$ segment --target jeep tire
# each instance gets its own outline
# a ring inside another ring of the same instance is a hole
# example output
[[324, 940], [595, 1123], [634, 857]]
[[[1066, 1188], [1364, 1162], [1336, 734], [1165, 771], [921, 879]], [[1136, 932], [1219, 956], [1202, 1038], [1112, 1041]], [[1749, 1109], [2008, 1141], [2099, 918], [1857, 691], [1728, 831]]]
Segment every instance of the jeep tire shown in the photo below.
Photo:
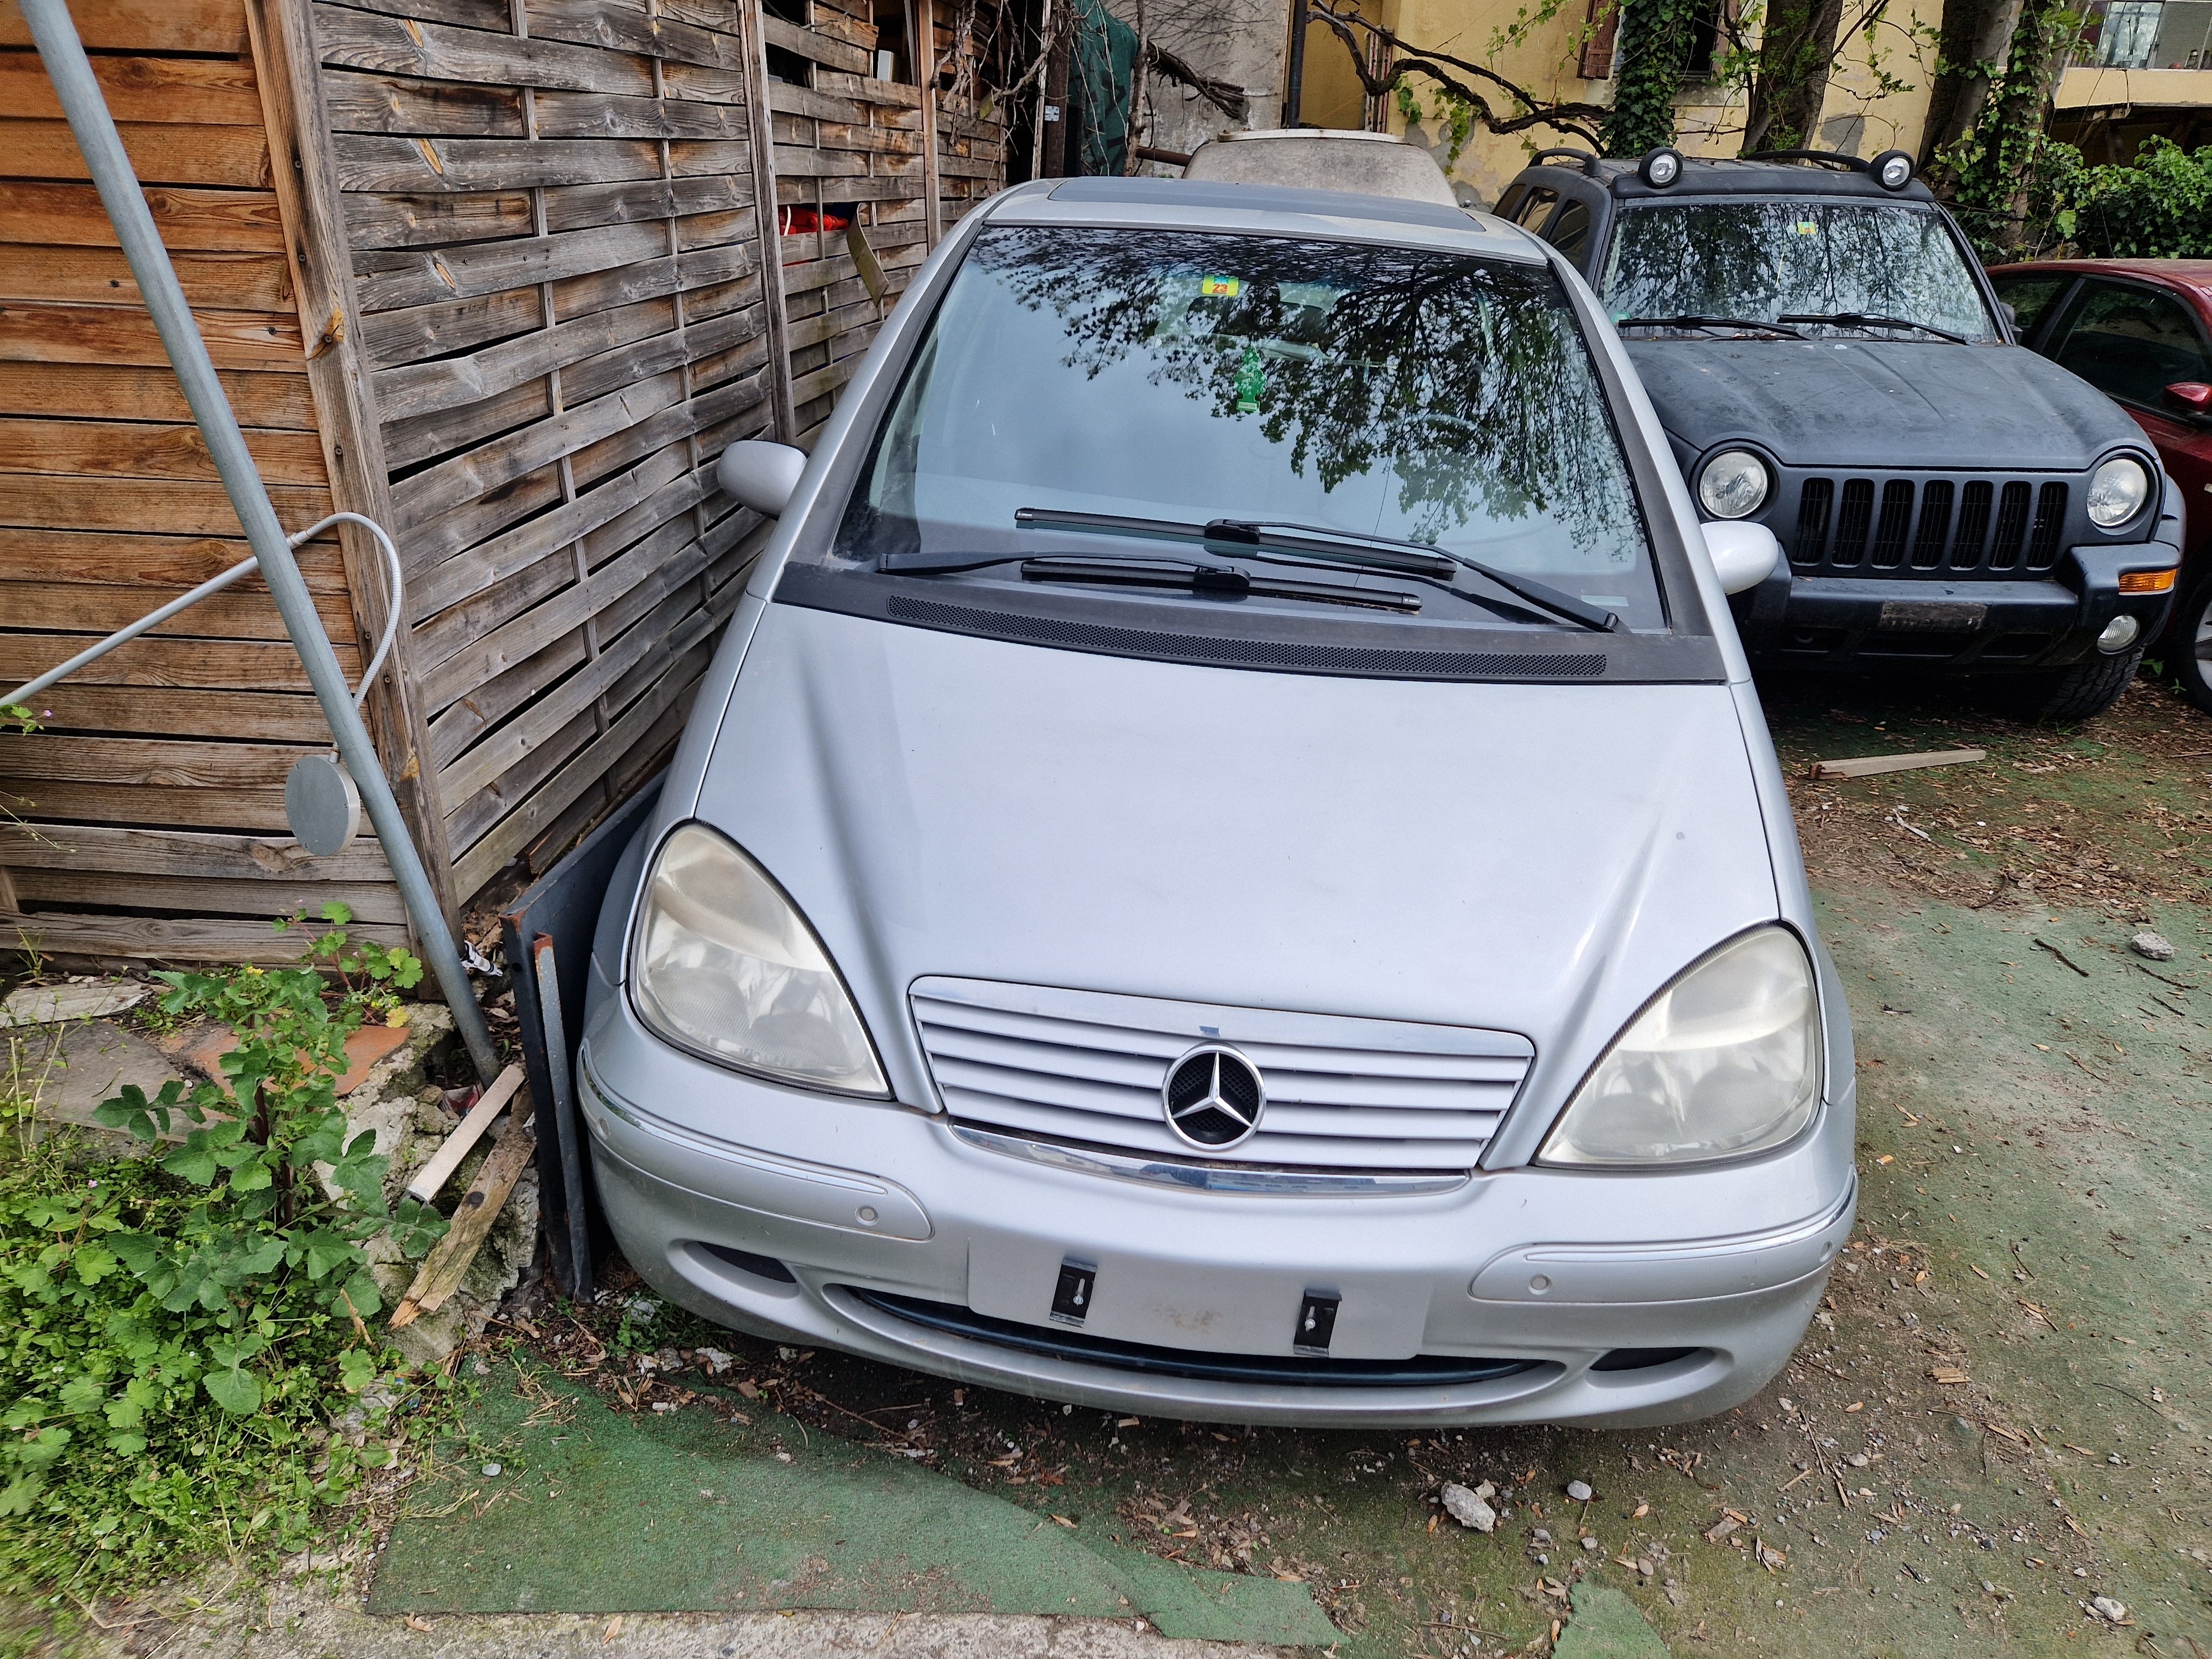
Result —
[[2096, 653], [2068, 668], [2033, 677], [2021, 684], [2014, 706], [2022, 718], [2065, 723], [2083, 721], [2102, 713], [2117, 701], [2134, 678], [2145, 651], [2140, 645], [2130, 651], [2114, 654]]

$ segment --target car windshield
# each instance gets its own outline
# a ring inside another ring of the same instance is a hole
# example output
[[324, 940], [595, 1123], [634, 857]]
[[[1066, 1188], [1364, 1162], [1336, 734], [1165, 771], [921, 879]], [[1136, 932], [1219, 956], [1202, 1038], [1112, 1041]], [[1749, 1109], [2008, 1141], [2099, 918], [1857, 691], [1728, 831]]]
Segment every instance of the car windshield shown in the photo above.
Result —
[[[1666, 625], [1622, 450], [1573, 311], [1549, 270], [1450, 253], [1357, 244], [1179, 233], [1005, 228], [980, 237], [941, 305], [884, 423], [838, 539], [844, 556], [1099, 550], [1100, 532], [1017, 524], [1021, 508], [1198, 524], [1228, 518], [1429, 543], [1612, 610], [1633, 629]], [[1189, 557], [1194, 548], [1117, 537], [1112, 545], [1125, 554]], [[1432, 585], [1422, 595], [1425, 614], [1468, 606]], [[1516, 623], [1559, 627], [1558, 618], [1522, 614]]]
[[[1866, 316], [1920, 324], [1981, 343], [1998, 337], [1956, 240], [1935, 208], [1911, 204], [1800, 201], [1711, 201], [1638, 204], [1623, 208], [1607, 257], [1601, 286], [1608, 310], [1616, 319], [1717, 317], [1772, 322], [1785, 317]], [[1937, 337], [1912, 330], [1855, 327], [1840, 331], [1931, 340]]]

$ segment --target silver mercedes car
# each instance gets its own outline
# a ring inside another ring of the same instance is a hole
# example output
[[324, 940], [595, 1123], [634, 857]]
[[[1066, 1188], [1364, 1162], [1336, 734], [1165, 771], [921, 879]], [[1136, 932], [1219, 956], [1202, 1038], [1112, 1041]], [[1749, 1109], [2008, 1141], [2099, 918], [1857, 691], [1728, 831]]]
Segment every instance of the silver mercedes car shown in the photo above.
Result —
[[1084, 178], [1011, 189], [948, 234], [885, 325], [811, 455], [754, 441], [725, 453], [722, 488], [779, 521], [705, 682], [652, 821], [628, 851], [599, 923], [579, 1073], [597, 1189], [628, 1262], [666, 1298], [729, 1327], [1062, 1402], [1197, 1419], [1321, 1425], [1678, 1422], [1740, 1403], [1778, 1370], [1810, 1317], [1854, 1214], [1854, 1069], [1844, 997], [1818, 939], [1786, 795], [1727, 605], [1774, 568], [1774, 538], [1758, 525], [1700, 525], [1652, 409], [1590, 291], [1559, 256], [1509, 223], [1442, 204], [1222, 182]]

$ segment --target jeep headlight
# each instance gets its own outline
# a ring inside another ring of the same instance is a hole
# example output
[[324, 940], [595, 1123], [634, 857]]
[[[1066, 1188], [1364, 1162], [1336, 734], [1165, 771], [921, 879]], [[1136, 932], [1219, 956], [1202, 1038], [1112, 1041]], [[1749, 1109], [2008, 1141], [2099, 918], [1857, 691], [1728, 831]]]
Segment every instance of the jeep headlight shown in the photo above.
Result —
[[1714, 518], [1725, 520], [1739, 520], [1757, 511], [1766, 500], [1771, 488], [1767, 469], [1759, 457], [1741, 448], [1723, 451], [1705, 465], [1699, 475], [1697, 491], [1700, 505]]
[[2101, 529], [2118, 528], [2136, 515], [2150, 495], [2150, 477], [2140, 461], [2123, 455], [2105, 461], [2092, 475], [2087, 501], [2087, 516]]
[[882, 1097], [890, 1093], [867, 1034], [835, 966], [804, 917], [767, 874], [735, 844], [704, 824], [691, 822], [678, 828], [662, 846], [647, 880], [635, 935], [633, 975], [635, 1005], [644, 1023], [670, 1042], [733, 1067], [800, 1086]]
[[1729, 941], [1684, 972], [1631, 1022], [1577, 1091], [1538, 1155], [1540, 1163], [1577, 1165], [1628, 1165], [1690, 1163], [1741, 1156], [1785, 1143], [1811, 1121], [1820, 1097], [1822, 1060], [1819, 1006], [1808, 955], [1794, 933], [1770, 925]]

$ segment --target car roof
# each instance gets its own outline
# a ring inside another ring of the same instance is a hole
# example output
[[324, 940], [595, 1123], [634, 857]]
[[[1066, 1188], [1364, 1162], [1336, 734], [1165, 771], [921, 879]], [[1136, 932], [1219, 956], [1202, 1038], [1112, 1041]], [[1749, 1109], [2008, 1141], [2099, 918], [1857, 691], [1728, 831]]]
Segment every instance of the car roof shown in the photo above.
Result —
[[1402, 198], [1259, 185], [1146, 178], [1090, 177], [1036, 182], [1003, 193], [986, 209], [990, 224], [1167, 229], [1331, 240], [1357, 240], [1430, 248], [1528, 264], [1545, 263], [1544, 249], [1523, 230], [1485, 213]]
[[2212, 307], [2212, 259], [2098, 258], [2027, 262], [1991, 269], [1990, 276], [2039, 271], [2084, 274], [2103, 273], [2147, 277], [2190, 289], [2209, 307]]
[[1617, 198], [1668, 199], [1734, 196], [1815, 196], [1933, 203], [1934, 194], [1917, 178], [1896, 191], [1887, 191], [1860, 168], [1808, 163], [1686, 157], [1679, 180], [1663, 190], [1645, 184], [1639, 173], [1640, 161], [1625, 159], [1563, 160], [1541, 163], [1523, 171], [1523, 179], [1541, 173], [1594, 180]]

